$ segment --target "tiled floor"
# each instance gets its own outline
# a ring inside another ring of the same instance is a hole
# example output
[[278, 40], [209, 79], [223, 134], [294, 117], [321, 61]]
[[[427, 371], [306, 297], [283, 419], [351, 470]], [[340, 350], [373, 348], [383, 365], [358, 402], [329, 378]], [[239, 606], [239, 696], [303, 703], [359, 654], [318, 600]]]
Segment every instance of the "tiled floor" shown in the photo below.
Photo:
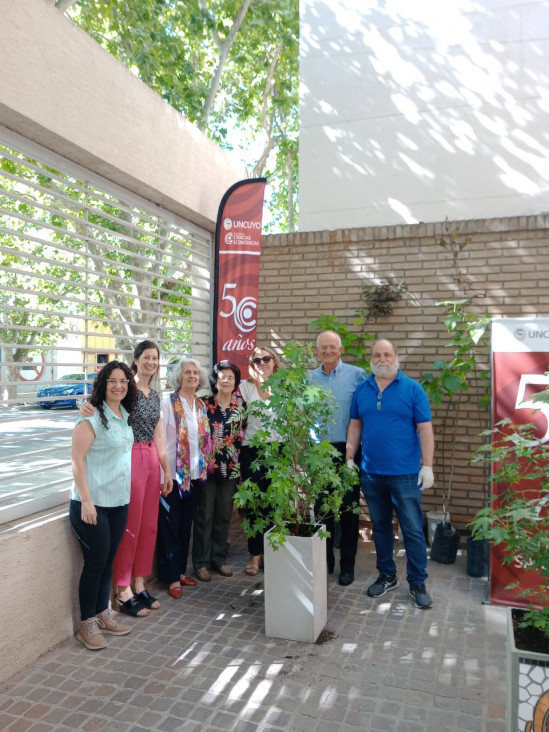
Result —
[[[452, 731], [505, 732], [505, 612], [502, 608], [483, 605], [486, 580], [468, 578], [462, 554], [453, 565], [430, 563], [428, 588], [434, 599], [433, 609], [423, 612], [412, 605], [405, 582], [377, 602], [365, 595], [366, 586], [377, 576], [372, 543], [360, 541], [354, 584], [342, 589], [337, 583], [337, 573], [329, 577], [328, 625], [316, 645], [266, 638], [263, 628], [263, 574], [251, 579], [243, 571], [247, 557], [245, 540], [237, 523], [231, 534], [230, 564], [236, 573], [230, 580], [214, 574], [212, 582], [186, 589], [181, 600], [170, 599], [163, 588], [150, 587], [162, 599], [162, 608], [145, 619], [128, 620], [135, 626], [129, 636], [108, 638], [108, 649], [90, 653], [76, 639], [69, 639], [3, 687], [0, 693], [0, 730], [24, 731], [68, 730], [278, 730], [428, 732]], [[404, 578], [404, 556], [399, 551], [399, 575]]]

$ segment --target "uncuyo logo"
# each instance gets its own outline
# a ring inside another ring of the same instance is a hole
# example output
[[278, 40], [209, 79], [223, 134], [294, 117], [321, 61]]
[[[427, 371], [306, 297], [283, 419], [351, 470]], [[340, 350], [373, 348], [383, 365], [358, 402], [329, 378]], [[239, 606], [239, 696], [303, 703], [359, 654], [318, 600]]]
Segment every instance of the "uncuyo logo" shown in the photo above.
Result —
[[521, 328], [517, 328], [514, 332], [514, 337], [519, 341], [524, 341], [526, 338], [527, 334], [525, 329]]
[[228, 231], [232, 229], [232, 220], [228, 217], [226, 217], [223, 222], [224, 229]]

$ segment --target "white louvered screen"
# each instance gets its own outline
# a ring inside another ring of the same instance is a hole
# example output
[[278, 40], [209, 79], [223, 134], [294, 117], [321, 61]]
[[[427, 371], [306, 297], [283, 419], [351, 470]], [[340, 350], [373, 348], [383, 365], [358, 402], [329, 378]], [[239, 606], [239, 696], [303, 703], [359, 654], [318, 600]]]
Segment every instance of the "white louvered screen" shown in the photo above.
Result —
[[[43, 497], [50, 506], [62, 499], [70, 483], [69, 446], [76, 413], [69, 403], [63, 410], [58, 402], [78, 402], [100, 364], [117, 356], [129, 362], [135, 345], [147, 337], [160, 346], [163, 376], [168, 363], [187, 353], [209, 364], [211, 351], [210, 304], [211, 235], [179, 218], [0, 128], [0, 463], [0, 511], [10, 505], [19, 505], [18, 514], [36, 510], [35, 498]], [[39, 390], [50, 387], [65, 392], [39, 396]]]

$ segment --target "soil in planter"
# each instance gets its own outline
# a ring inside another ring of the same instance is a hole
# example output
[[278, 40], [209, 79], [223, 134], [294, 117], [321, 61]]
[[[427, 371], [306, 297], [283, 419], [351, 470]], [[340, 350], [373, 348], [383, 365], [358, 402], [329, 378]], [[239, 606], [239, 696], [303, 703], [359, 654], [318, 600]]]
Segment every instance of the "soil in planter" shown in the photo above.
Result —
[[521, 628], [517, 625], [521, 621], [522, 611], [515, 610], [512, 614], [515, 643], [516, 647], [521, 650], [549, 654], [549, 637], [547, 636], [538, 629], [530, 627], [526, 628]]

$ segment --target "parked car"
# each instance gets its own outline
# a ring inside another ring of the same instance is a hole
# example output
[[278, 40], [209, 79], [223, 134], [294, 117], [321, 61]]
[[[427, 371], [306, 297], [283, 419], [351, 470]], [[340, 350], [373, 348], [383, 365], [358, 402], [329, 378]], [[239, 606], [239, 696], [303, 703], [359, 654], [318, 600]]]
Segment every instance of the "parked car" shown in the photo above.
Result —
[[91, 383], [96, 376], [94, 372], [86, 376], [84, 373], [76, 373], [63, 376], [53, 385], [40, 388], [37, 394], [38, 400], [37, 404], [45, 409], [62, 406], [75, 408], [80, 407], [85, 400], [87, 394], [91, 393]]

